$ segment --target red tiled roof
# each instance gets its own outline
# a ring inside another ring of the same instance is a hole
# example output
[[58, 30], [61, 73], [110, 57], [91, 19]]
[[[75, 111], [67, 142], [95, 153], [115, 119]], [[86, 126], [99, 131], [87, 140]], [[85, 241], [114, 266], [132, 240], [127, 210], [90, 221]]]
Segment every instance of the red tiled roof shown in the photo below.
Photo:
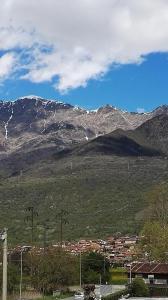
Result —
[[132, 265], [131, 269], [132, 273], [136, 273], [140, 274], [140, 273], [157, 274], [168, 274], [168, 264], [166, 263], [135, 263], [137, 264], [132, 264]]

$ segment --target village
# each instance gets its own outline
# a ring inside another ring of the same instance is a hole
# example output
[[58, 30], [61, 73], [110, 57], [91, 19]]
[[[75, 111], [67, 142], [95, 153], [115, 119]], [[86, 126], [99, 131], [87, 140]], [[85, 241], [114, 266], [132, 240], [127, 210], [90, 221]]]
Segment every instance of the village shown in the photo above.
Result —
[[[117, 264], [122, 266], [126, 263], [128, 263], [132, 261], [134, 256], [135, 256], [135, 246], [138, 242], [140, 237], [136, 236], [130, 236], [126, 235], [126, 236], [115, 237], [111, 236], [106, 239], [99, 239], [89, 240], [81, 239], [77, 242], [65, 242], [63, 245], [64, 250], [67, 251], [72, 254], [76, 255], [80, 253], [91, 252], [97, 252], [104, 255], [108, 261], [112, 264]], [[53, 246], [58, 246], [59, 244], [55, 245]]]
[[52, 249], [61, 247], [64, 251], [70, 253], [68, 254], [77, 255], [90, 252], [96, 252], [101, 254], [109, 261], [111, 265], [115, 264], [121, 266], [123, 266], [128, 263], [132, 262], [136, 254], [135, 247], [139, 241], [139, 237], [135, 235], [131, 236], [126, 235], [126, 236], [115, 237], [111, 236], [106, 239], [81, 239], [78, 241], [63, 241], [61, 246], [59, 242], [49, 246], [46, 245], [42, 247], [26, 245], [22, 246], [19, 245], [15, 247], [8, 250], [8, 255], [11, 255], [17, 253], [30, 251], [30, 250], [40, 254], [43, 253], [45, 247]]

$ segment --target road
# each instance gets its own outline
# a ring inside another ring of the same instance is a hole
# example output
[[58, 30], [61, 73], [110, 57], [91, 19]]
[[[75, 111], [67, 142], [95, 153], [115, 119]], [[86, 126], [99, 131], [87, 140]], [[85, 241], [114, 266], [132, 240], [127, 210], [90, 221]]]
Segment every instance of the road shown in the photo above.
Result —
[[[124, 289], [126, 287], [123, 285], [102, 285], [100, 289], [101, 295], [102, 296], [106, 296], [110, 294], [116, 293], [116, 292]], [[74, 297], [69, 297], [64, 300], [73, 300], [76, 298]], [[81, 298], [79, 298], [79, 300], [84, 300]], [[78, 300], [77, 298], [76, 300]]]
[[101, 295], [103, 296], [107, 296], [108, 294], [112, 294], [124, 289], [126, 287], [123, 285], [102, 285], [100, 289]]

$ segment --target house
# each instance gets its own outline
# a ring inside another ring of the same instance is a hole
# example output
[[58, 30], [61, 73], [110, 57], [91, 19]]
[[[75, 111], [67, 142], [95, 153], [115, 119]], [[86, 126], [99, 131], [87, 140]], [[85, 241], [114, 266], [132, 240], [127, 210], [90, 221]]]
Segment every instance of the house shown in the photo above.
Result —
[[129, 245], [127, 246], [134, 245], [137, 243], [137, 237], [127, 237], [129, 238], [125, 238], [124, 245]]
[[146, 283], [154, 285], [168, 285], [168, 263], [156, 263], [152, 262], [146, 263], [136, 263], [130, 264], [129, 268], [127, 270], [128, 274], [128, 278], [129, 277], [133, 278], [140, 277], [144, 279]]

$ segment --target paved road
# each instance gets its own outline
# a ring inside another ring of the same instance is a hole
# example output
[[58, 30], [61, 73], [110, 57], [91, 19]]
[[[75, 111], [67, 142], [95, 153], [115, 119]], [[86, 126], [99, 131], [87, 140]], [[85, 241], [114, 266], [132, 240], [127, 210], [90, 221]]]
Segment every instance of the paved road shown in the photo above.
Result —
[[123, 285], [102, 285], [100, 289], [101, 295], [104, 296], [109, 295], [107, 294], [112, 294], [124, 289], [126, 287]]
[[[126, 287], [123, 285], [103, 285], [100, 287], [100, 291], [102, 296], [106, 296], [110, 294], [112, 294], [116, 292], [124, 289]], [[70, 297], [66, 298], [66, 300], [73, 300], [76, 298], [74, 297]], [[79, 300], [84, 300], [80, 298], [79, 298]]]

